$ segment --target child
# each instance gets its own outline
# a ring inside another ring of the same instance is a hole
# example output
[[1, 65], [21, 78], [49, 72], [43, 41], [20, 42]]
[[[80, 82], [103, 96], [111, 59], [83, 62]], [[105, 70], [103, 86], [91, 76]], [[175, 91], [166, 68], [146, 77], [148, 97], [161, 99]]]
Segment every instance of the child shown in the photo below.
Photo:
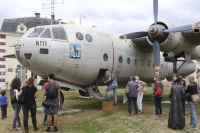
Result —
[[2, 114], [2, 118], [0, 119], [4, 119], [7, 118], [7, 107], [8, 103], [7, 100], [7, 96], [5, 96], [6, 92], [5, 90], [1, 90], [0, 103]]
[[[47, 124], [46, 123], [47, 117], [47, 115], [44, 116], [43, 125]], [[51, 125], [54, 125], [54, 116], [52, 114], [52, 120]], [[46, 109], [44, 106], [42, 109], [45, 114]]]

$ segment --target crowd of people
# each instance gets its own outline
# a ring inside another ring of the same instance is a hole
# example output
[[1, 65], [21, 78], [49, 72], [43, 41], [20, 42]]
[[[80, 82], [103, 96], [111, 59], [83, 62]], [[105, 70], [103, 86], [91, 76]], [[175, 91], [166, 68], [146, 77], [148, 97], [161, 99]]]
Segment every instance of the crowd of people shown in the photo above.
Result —
[[[172, 87], [170, 91], [169, 97], [171, 104], [168, 121], [168, 127], [174, 129], [183, 129], [185, 126], [185, 101], [189, 101], [188, 102], [190, 113], [190, 126], [194, 129], [198, 129], [198, 122], [196, 114], [195, 107], [199, 99], [199, 86], [194, 80], [194, 76], [189, 76], [190, 83], [186, 88], [186, 83], [184, 79], [184, 75], [180, 75], [178, 78], [174, 78], [172, 83]], [[15, 131], [21, 130], [21, 123], [19, 115], [22, 107], [23, 115], [23, 124], [25, 133], [29, 133], [28, 127], [28, 123], [29, 111], [32, 119], [33, 130], [36, 131], [38, 130], [37, 125], [36, 112], [37, 106], [35, 98], [38, 98], [38, 94], [37, 89], [34, 85], [34, 78], [29, 78], [25, 86], [21, 87], [21, 82], [19, 78], [14, 78], [11, 83], [10, 88], [10, 100], [14, 111], [14, 115], [12, 125], [12, 130]], [[46, 132], [51, 132], [51, 126], [54, 126], [54, 132], [58, 131], [57, 125], [58, 117], [58, 110], [61, 106], [62, 99], [61, 98], [60, 87], [58, 83], [54, 81], [54, 74], [48, 74], [48, 82], [45, 83], [43, 89], [43, 95], [45, 96], [45, 100], [41, 103], [44, 107], [45, 116], [44, 117], [43, 125], [47, 122], [47, 126]], [[132, 103], [133, 103], [136, 117], [139, 114], [143, 113], [142, 106], [143, 94], [146, 90], [145, 85], [147, 84], [140, 80], [138, 76], [131, 76], [130, 80], [127, 84], [125, 89], [124, 102], [128, 101], [128, 116], [132, 116]], [[162, 83], [159, 78], [155, 78], [153, 90], [153, 99], [155, 106], [155, 119], [162, 117], [162, 107], [161, 103], [164, 91], [164, 87]], [[117, 106], [117, 91], [118, 85], [117, 81], [116, 76], [108, 71], [106, 71], [105, 75], [109, 78], [103, 83], [108, 84], [108, 86], [105, 91], [106, 93], [106, 101], [110, 101], [109, 91], [113, 90], [114, 100], [113, 106]], [[0, 103], [2, 115], [2, 119], [7, 118], [7, 114], [8, 98], [5, 90], [1, 90]], [[23, 104], [19, 102], [22, 96], [24, 94], [24, 100]]]
[[[194, 81], [194, 77], [189, 75], [189, 79], [190, 83], [186, 88], [186, 83], [184, 79], [184, 75], [182, 73], [178, 78], [174, 78], [172, 83], [172, 87], [170, 91], [169, 97], [171, 104], [168, 121], [168, 127], [172, 129], [183, 129], [185, 126], [185, 101], [189, 101], [188, 102], [190, 113], [190, 125], [192, 129], [198, 129], [198, 122], [195, 110], [195, 107], [199, 99], [198, 94], [199, 96], [199, 88], [198, 84]], [[136, 117], [139, 113], [143, 113], [142, 106], [143, 94], [146, 90], [145, 85], [147, 84], [146, 83], [140, 80], [138, 76], [132, 76], [131, 75], [130, 80], [127, 84], [125, 89], [125, 93], [123, 102], [129, 101], [128, 102], [128, 116], [132, 116], [132, 103], [133, 103]], [[155, 78], [155, 80], [153, 90], [153, 99], [155, 107], [155, 114], [154, 118], [157, 119], [157, 118], [161, 118], [163, 113], [162, 111], [162, 107], [161, 103], [163, 96], [164, 88], [163, 84], [160, 80], [159, 78]], [[114, 100], [114, 106], [118, 105], [117, 104], [117, 87], [118, 89], [117, 81], [115, 75], [107, 71], [106, 74], [109, 78], [103, 83], [107, 83], [109, 82], [108, 86], [106, 90], [106, 101], [110, 101], [109, 91], [113, 90]]]
[[[14, 111], [14, 115], [12, 125], [12, 129], [13, 131], [17, 131], [21, 130], [21, 126], [22, 126], [21, 122], [20, 115], [19, 116], [22, 107], [23, 115], [23, 120], [24, 132], [27, 133], [29, 132], [28, 125], [29, 112], [32, 119], [33, 131], [37, 131], [38, 130], [37, 125], [36, 111], [37, 109], [36, 98], [38, 98], [38, 94], [37, 89], [34, 85], [34, 80], [33, 78], [29, 78], [25, 86], [21, 87], [22, 81], [18, 78], [14, 78], [11, 83], [10, 88], [10, 99], [12, 107]], [[54, 74], [49, 74], [48, 78], [48, 82], [44, 84], [43, 94], [45, 98], [44, 102], [49, 104], [45, 104], [45, 118], [43, 119], [46, 119], [43, 123], [45, 125], [47, 119], [47, 127], [46, 132], [51, 132], [51, 130], [50, 126], [54, 126], [54, 130], [52, 131], [56, 132], [58, 131], [57, 124], [58, 119], [57, 114], [58, 114], [58, 110], [60, 107], [60, 87], [58, 83], [53, 80], [54, 78]], [[5, 90], [1, 90], [0, 103], [2, 114], [2, 118], [0, 119], [4, 119], [7, 118], [7, 113], [8, 99], [6, 95], [6, 91]], [[19, 99], [23, 99], [23, 103], [19, 102]], [[51, 115], [52, 117], [53, 122], [51, 124]]]

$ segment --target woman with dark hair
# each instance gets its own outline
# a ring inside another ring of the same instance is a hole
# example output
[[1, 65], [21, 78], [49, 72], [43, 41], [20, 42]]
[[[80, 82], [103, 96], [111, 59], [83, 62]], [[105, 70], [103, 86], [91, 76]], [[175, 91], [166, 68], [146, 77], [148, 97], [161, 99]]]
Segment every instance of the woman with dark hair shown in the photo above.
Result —
[[38, 130], [37, 126], [36, 117], [36, 109], [37, 107], [35, 99], [36, 98], [38, 97], [37, 89], [34, 85], [34, 80], [33, 78], [29, 78], [27, 84], [27, 86], [24, 86], [20, 92], [20, 94], [25, 93], [25, 102], [22, 107], [23, 113], [23, 120], [25, 131], [25, 133], [28, 133], [28, 123], [29, 111], [31, 112], [32, 122], [34, 129], [32, 130], [36, 131]]
[[[21, 108], [21, 104], [20, 104], [17, 102], [20, 89], [21, 85], [21, 80], [18, 78], [14, 78], [11, 83], [10, 88], [10, 94], [13, 95], [17, 98], [13, 98], [13, 100], [11, 97], [11, 103], [11, 104], [14, 110], [14, 116], [13, 120], [12, 129], [15, 131], [21, 130], [21, 124], [19, 115]], [[16, 123], [18, 122], [18, 127]], [[11, 96], [12, 98], [13, 96]]]

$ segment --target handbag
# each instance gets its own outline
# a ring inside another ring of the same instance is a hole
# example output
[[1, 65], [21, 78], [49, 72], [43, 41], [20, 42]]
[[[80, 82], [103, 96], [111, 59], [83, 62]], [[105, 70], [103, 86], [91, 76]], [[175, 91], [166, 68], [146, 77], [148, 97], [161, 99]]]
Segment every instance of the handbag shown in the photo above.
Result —
[[[194, 102], [198, 102], [199, 100], [199, 94], [194, 94], [192, 95], [191, 96], [191, 100]], [[198, 83], [197, 86], [197, 93], [199, 93], [198, 90]]]
[[20, 104], [24, 104], [25, 102], [25, 88], [23, 86], [22, 91], [23, 91], [21, 95], [19, 95], [18, 100], [19, 105]]
[[126, 87], [125, 89], [125, 93], [126, 95], [129, 94], [129, 87]]

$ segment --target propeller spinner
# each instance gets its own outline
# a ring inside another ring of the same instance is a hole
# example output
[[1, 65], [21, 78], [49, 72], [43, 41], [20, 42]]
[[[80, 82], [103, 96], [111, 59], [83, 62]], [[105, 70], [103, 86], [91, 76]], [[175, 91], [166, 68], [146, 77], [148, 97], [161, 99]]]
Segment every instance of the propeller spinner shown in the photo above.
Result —
[[156, 76], [159, 76], [160, 66], [160, 43], [167, 38], [166, 37], [167, 33], [174, 32], [181, 32], [195, 29], [196, 28], [200, 28], [200, 25], [196, 25], [196, 24], [181, 26], [168, 29], [162, 25], [157, 23], [158, 15], [158, 0], [153, 0], [153, 4], [154, 22], [155, 24], [149, 27], [148, 32], [143, 31], [141, 32], [137, 32], [126, 34], [119, 37], [122, 39], [132, 39], [144, 37], [148, 36], [153, 42], [153, 52], [154, 64], [154, 68]]

